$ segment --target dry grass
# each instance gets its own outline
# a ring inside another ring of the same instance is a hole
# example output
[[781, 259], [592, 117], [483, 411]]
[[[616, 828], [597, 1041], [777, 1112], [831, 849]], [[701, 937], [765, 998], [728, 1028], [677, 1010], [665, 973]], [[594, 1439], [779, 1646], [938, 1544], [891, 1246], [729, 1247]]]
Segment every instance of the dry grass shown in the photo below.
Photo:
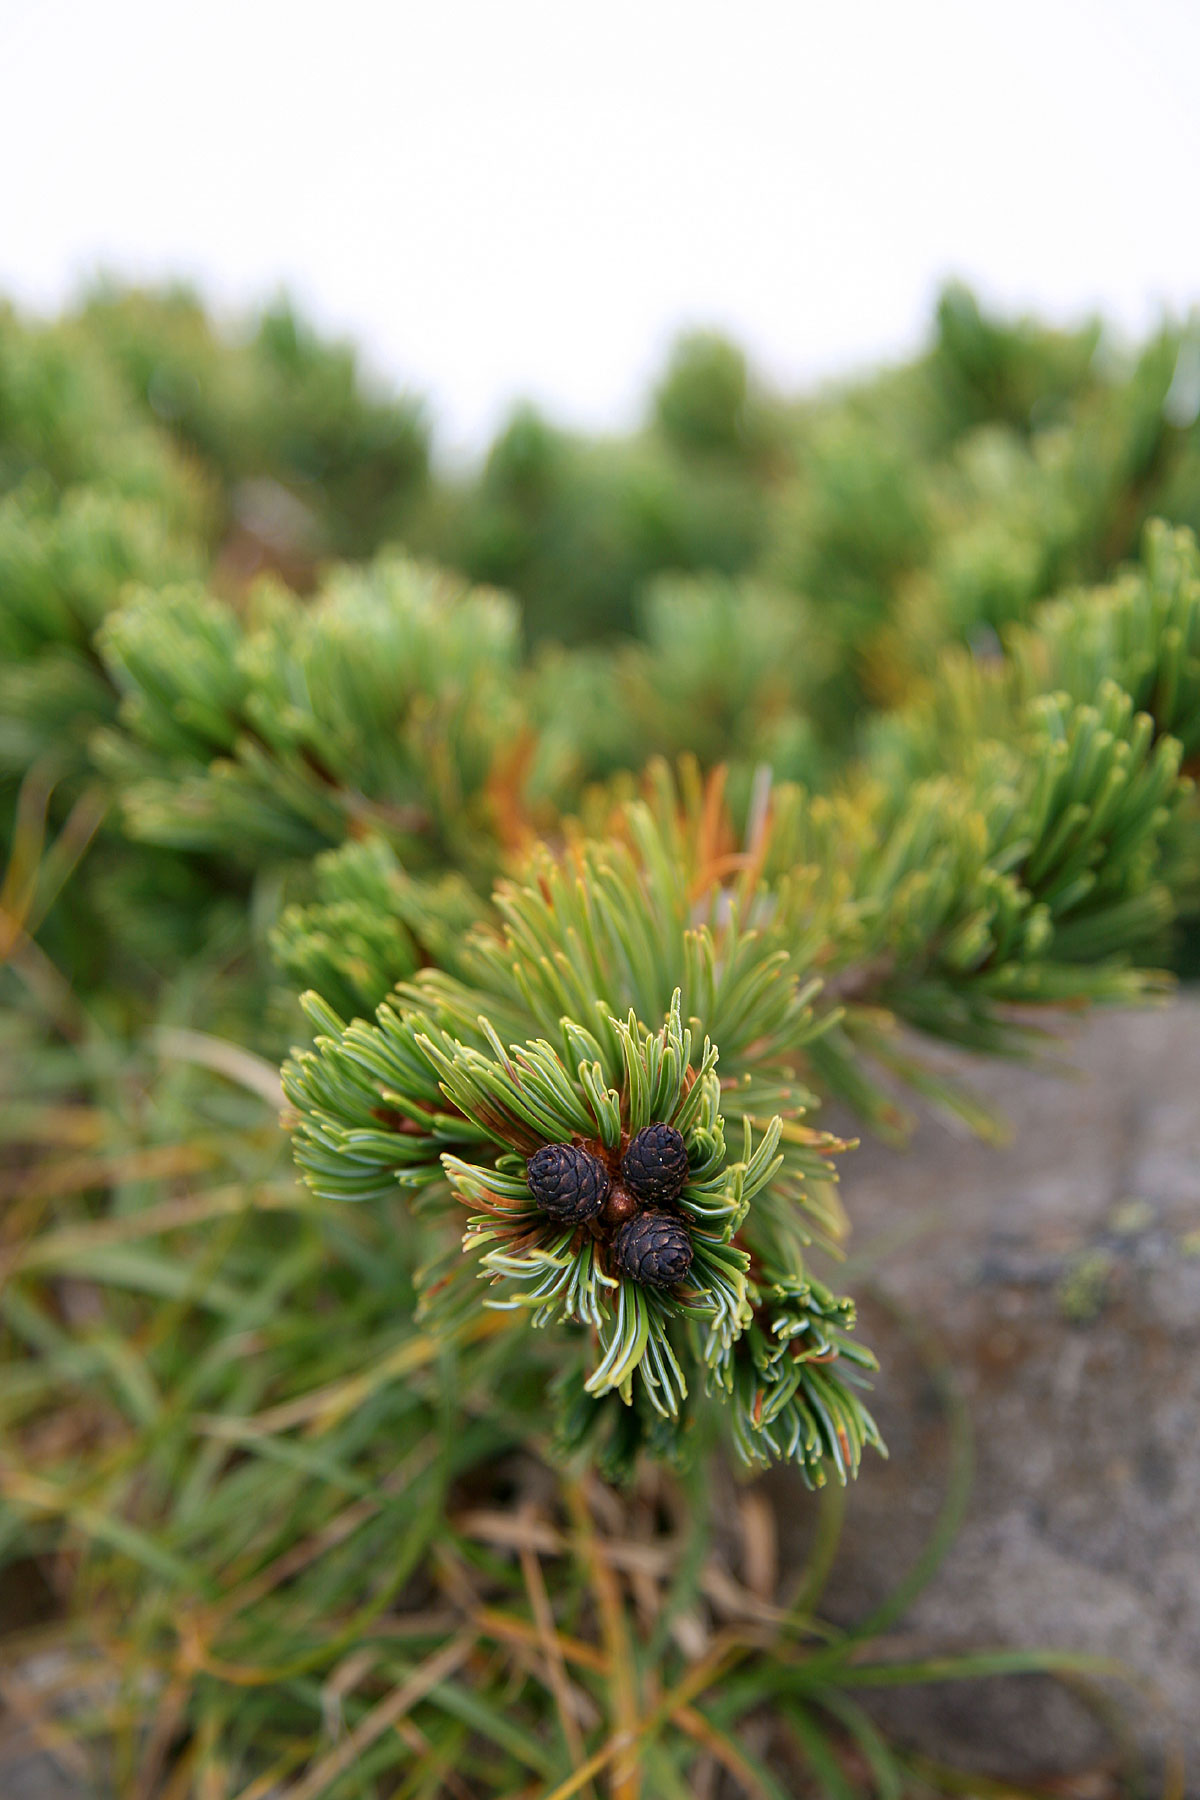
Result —
[[[1036, 1666], [1048, 1659], [982, 1656], [967, 1664], [891, 1660], [888, 1644], [823, 1628], [815, 1612], [838, 1545], [839, 1493], [823, 1494], [808, 1568], [780, 1571], [771, 1507], [705, 1457], [683, 1477], [648, 1469], [627, 1493], [557, 1467], [543, 1433], [546, 1340], [531, 1335], [514, 1362], [511, 1335], [482, 1313], [465, 1342], [437, 1342], [413, 1326], [409, 1302], [416, 1243], [405, 1201], [371, 1209], [320, 1203], [296, 1183], [258, 1068], [206, 1052], [200, 1061], [91, 1037], [64, 1058], [45, 1023], [11, 1012], [2, 1044], [7, 1201], [0, 1230], [0, 1549], [12, 1570], [35, 1571], [44, 1588], [39, 1617], [5, 1621], [0, 1676], [8, 1739], [38, 1746], [83, 1790], [142, 1800], [354, 1800], [428, 1796], [637, 1800], [954, 1792], [957, 1779], [884, 1743], [853, 1691], [883, 1681]], [[942, 1528], [921, 1573], [935, 1565], [968, 1478], [963, 1457]], [[874, 1626], [889, 1628], [910, 1587]]]

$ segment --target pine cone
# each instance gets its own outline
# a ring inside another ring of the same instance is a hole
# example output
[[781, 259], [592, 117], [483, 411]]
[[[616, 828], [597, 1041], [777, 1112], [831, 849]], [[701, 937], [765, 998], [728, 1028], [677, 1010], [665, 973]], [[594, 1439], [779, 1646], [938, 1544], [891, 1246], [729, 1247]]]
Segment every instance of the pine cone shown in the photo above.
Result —
[[688, 1230], [681, 1220], [664, 1213], [647, 1212], [636, 1215], [622, 1226], [616, 1235], [613, 1246], [615, 1261], [620, 1272], [639, 1282], [656, 1287], [670, 1287], [683, 1280], [689, 1272], [693, 1258], [693, 1245]]
[[638, 1198], [647, 1203], [669, 1203], [677, 1199], [688, 1177], [688, 1158], [684, 1139], [676, 1127], [657, 1122], [646, 1127], [635, 1136], [627, 1147], [622, 1164], [623, 1179]]
[[598, 1216], [610, 1191], [610, 1177], [604, 1165], [587, 1151], [570, 1144], [551, 1144], [542, 1147], [527, 1160], [527, 1181], [536, 1203], [554, 1220], [580, 1224]]

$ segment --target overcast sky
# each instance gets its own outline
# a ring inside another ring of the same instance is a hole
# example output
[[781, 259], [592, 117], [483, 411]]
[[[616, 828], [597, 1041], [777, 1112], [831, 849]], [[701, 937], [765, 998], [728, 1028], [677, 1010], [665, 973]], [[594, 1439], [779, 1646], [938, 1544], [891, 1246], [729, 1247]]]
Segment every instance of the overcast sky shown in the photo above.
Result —
[[940, 0], [643, 1], [363, 0], [0, 0], [0, 288], [30, 307], [53, 308], [99, 267], [142, 279], [184, 273], [224, 306], [246, 305], [287, 286], [323, 324], [357, 337], [377, 369], [430, 394], [444, 447], [477, 445], [515, 395], [532, 395], [568, 421], [603, 427], [628, 421], [674, 330], [695, 322], [732, 330], [771, 376], [792, 385], [910, 349], [920, 340], [939, 281], [962, 274], [990, 300], [1068, 319], [1098, 307], [1130, 332], [1200, 299], [1200, 12], [1198, 0]]

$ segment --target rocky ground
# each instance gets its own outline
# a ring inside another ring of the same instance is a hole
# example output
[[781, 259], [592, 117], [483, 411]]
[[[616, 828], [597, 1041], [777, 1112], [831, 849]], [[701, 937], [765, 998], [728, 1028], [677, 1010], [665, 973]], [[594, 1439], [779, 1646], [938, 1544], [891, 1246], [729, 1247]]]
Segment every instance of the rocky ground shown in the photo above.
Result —
[[[849, 1497], [844, 1548], [827, 1606], [844, 1620], [868, 1613], [921, 1550], [945, 1493], [949, 1437], [944, 1409], [914, 1339], [924, 1329], [947, 1358], [968, 1407], [975, 1443], [975, 1474], [964, 1523], [940, 1571], [898, 1627], [896, 1649], [932, 1652], [993, 1646], [1056, 1646], [1121, 1660], [1144, 1685], [1117, 1695], [1133, 1733], [1158, 1765], [1172, 1743], [1185, 1758], [1190, 1791], [1200, 1791], [1200, 998], [1187, 997], [1167, 1010], [1092, 1018], [1068, 1043], [1076, 1079], [1010, 1066], [971, 1070], [970, 1079], [1011, 1121], [1009, 1144], [990, 1148], [927, 1118], [907, 1154], [868, 1143], [843, 1161], [844, 1196], [854, 1223], [856, 1261], [870, 1266], [882, 1300], [864, 1306], [864, 1331], [885, 1359], [876, 1407], [892, 1454], [886, 1466], [869, 1468]], [[1036, 1676], [890, 1695], [888, 1721], [930, 1751], [1003, 1778], [1061, 1775], [1103, 1758], [1104, 1734], [1060, 1686]], [[803, 1516], [783, 1475], [775, 1478], [783, 1527]], [[799, 1553], [804, 1527], [791, 1524], [792, 1552]]]

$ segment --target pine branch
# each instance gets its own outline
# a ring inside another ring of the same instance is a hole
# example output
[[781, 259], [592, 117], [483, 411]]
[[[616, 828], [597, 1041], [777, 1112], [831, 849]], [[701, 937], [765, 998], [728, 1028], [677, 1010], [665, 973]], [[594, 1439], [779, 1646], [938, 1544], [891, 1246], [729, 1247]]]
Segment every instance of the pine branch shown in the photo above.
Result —
[[[463, 1242], [487, 1278], [514, 1289], [501, 1304], [574, 1330], [576, 1374], [560, 1373], [563, 1432], [611, 1462], [646, 1444], [675, 1455], [684, 1441], [663, 1423], [688, 1419], [698, 1378], [730, 1408], [732, 1440], [749, 1462], [786, 1455], [817, 1480], [828, 1463], [844, 1478], [875, 1431], [853, 1392], [862, 1364], [841, 1339], [822, 1339], [818, 1317], [850, 1319], [852, 1310], [815, 1287], [805, 1265], [812, 1235], [835, 1236], [837, 1220], [819, 1198], [833, 1147], [801, 1123], [816, 1090], [838, 1094], [880, 1129], [902, 1124], [889, 1082], [955, 1106], [980, 1127], [985, 1117], [894, 1039], [895, 1021], [993, 1053], [1028, 1046], [1028, 1009], [1139, 999], [1159, 983], [1127, 962], [1159, 933], [1186, 883], [1191, 784], [1180, 777], [1180, 747], [1109, 678], [1090, 705], [1054, 693], [1023, 700], [1007, 736], [967, 742], [958, 771], [901, 785], [859, 775], [840, 796], [824, 800], [780, 783], [739, 844], [719, 779], [703, 784], [694, 768], [652, 773], [645, 800], [624, 804], [599, 840], [578, 836], [560, 857], [545, 850], [492, 897], [496, 915], [464, 943], [452, 969], [431, 967], [400, 985], [373, 1025], [343, 1026], [313, 999], [309, 1010], [328, 1033], [285, 1072], [300, 1165], [321, 1194], [380, 1194], [392, 1179], [423, 1189], [426, 1218], [454, 1191], [474, 1207]], [[648, 1290], [622, 1259], [625, 1155], [645, 1120], [685, 1132], [689, 1185], [671, 1199], [690, 1248], [688, 1285]], [[593, 1160], [623, 1205], [569, 1220], [546, 1216], [530, 1171], [543, 1146], [572, 1146]], [[471, 1309], [463, 1266], [449, 1249], [429, 1264], [427, 1309], [458, 1326]], [[639, 1419], [635, 1429], [581, 1403], [615, 1393]], [[654, 1087], [663, 1058], [692, 1072], [692, 1088]], [[716, 1179], [721, 1205], [701, 1222], [694, 1203]], [[368, 1122], [395, 1105], [402, 1127], [391, 1137]], [[724, 1156], [727, 1124], [745, 1134], [740, 1163]], [[794, 1351], [806, 1333], [826, 1347], [813, 1360]], [[482, 1162], [452, 1140], [491, 1144]], [[704, 1340], [693, 1315], [724, 1322]]]
[[122, 694], [121, 733], [108, 733], [99, 745], [101, 763], [121, 789], [130, 831], [149, 841], [249, 858], [305, 855], [372, 831], [415, 860], [494, 866], [489, 789], [503, 749], [521, 736], [510, 685], [516, 671], [516, 618], [511, 603], [392, 557], [363, 572], [343, 571], [306, 607], [281, 589], [260, 589], [247, 617], [198, 588], [147, 593], [107, 621], [98, 640], [106, 665]]

